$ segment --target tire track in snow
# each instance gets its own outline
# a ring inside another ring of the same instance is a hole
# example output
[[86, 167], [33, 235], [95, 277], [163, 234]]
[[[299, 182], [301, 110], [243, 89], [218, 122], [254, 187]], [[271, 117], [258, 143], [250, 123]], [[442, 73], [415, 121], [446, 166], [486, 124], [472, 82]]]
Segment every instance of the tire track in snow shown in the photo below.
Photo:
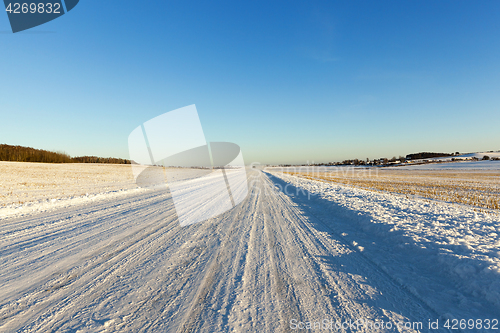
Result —
[[[375, 319], [412, 319], [426, 314], [413, 299], [332, 233], [303, 205], [297, 205], [293, 198], [269, 190], [275, 186], [268, 177], [259, 171], [251, 171], [248, 177], [260, 180], [245, 200], [234, 209], [214, 219], [182, 228], [178, 225], [170, 196], [156, 193], [137, 195], [120, 201], [102, 202], [97, 206], [69, 209], [43, 215], [43, 219], [11, 220], [0, 227], [0, 232], [22, 235], [22, 228], [36, 222], [39, 228], [18, 239], [30, 245], [30, 237], [44, 243], [33, 242], [19, 259], [1, 263], [9, 270], [12, 263], [29, 265], [58, 264], [57, 276], [43, 276], [30, 287], [0, 303], [0, 330], [8, 328], [12, 331], [58, 331], [189, 332], [193, 331], [208, 332], [263, 332], [290, 331], [289, 320], [320, 320], [326, 318], [345, 320], [363, 317]], [[44, 224], [53, 225], [54, 237], [44, 238], [39, 236]], [[17, 238], [12, 238], [8, 250], [2, 247], [0, 251], [13, 251]], [[40, 256], [37, 252], [45, 243], [47, 252]], [[94, 242], [90, 248], [83, 246], [86, 241]], [[94, 223], [102, 223], [102, 229], [95, 229]], [[5, 277], [16, 275], [11, 270]], [[127, 232], [117, 232], [125, 227]]]
[[[142, 250], [144, 243], [170, 225], [165, 225], [161, 220], [154, 219], [150, 223], [131, 233], [124, 233], [115, 238], [96, 244], [89, 249], [91, 253], [78, 254], [56, 263], [57, 272], [43, 276], [44, 280], [39, 280], [35, 288], [26, 290], [23, 296], [24, 300], [18, 303], [25, 303], [24, 307], [29, 308], [28, 315], [23, 313], [23, 320], [40, 315], [50, 304], [53, 313], [66, 311], [66, 305], [74, 303], [86, 295], [92, 299], [96, 295], [92, 295], [100, 281], [104, 281], [107, 277], [113, 275], [118, 268], [112, 267], [121, 261], [126, 262], [135, 259], [131, 253], [137, 252], [138, 248]], [[61, 291], [65, 286], [81, 292], [70, 296], [64, 295]], [[145, 211], [147, 217], [151, 218], [151, 211]], [[70, 242], [68, 253], [73, 250]], [[52, 266], [48, 271], [54, 271]], [[52, 277], [59, 275], [56, 279]]]
[[[323, 250], [328, 248], [328, 241], [324, 242], [324, 234], [332, 235], [334, 240], [339, 244], [335, 248], [343, 250], [340, 252], [349, 253], [357, 258], [350, 259], [350, 265], [356, 263], [356, 266], [362, 267], [365, 272], [374, 271], [369, 276], [377, 278], [377, 284], [391, 292], [389, 294], [385, 291], [384, 296], [392, 305], [393, 311], [399, 308], [404, 308], [408, 313], [407, 315], [414, 321], [425, 321], [427, 319], [440, 317], [437, 312], [433, 309], [423, 300], [415, 295], [404, 286], [378, 267], [378, 265], [329, 227], [325, 221], [312, 212], [312, 210], [299, 195], [288, 196], [281, 192], [278, 193], [282, 200], [288, 200], [288, 206], [297, 211], [297, 204], [301, 211], [306, 212], [310, 219], [319, 226], [313, 228], [310, 223], [304, 223], [303, 219], [291, 219], [296, 223], [302, 225], [292, 229], [295, 231], [302, 231], [307, 228], [309, 230], [308, 237], [302, 244], [322, 245]], [[324, 276], [331, 276], [334, 271], [319, 261], [318, 266], [322, 271]], [[341, 308], [350, 309], [357, 308], [348, 303], [355, 298], [355, 294], [351, 297], [347, 297], [348, 304], [343, 304]], [[342, 287], [339, 291], [345, 293], [346, 290], [353, 290], [354, 285]], [[336, 279], [341, 285], [350, 280], [344, 277], [345, 278]], [[387, 311], [383, 311], [381, 315], [387, 319], [393, 319], [387, 317]], [[290, 192], [300, 193], [294, 185]], [[303, 238], [303, 236], [297, 235], [297, 238]], [[402, 318], [395, 318], [399, 320]]]
[[[228, 313], [228, 294], [221, 293], [222, 287], [217, 282], [224, 281], [224, 274], [227, 268], [235, 267], [236, 272], [227, 272], [233, 277], [241, 269], [240, 265], [231, 266], [232, 256], [236, 262], [245, 262], [246, 248], [245, 236], [252, 224], [246, 222], [247, 217], [243, 216], [247, 212], [244, 207], [251, 207], [255, 206], [256, 197], [251, 193], [238, 208], [222, 215], [222, 220], [229, 223], [229, 227], [226, 229], [224, 237], [218, 250], [204, 277], [196, 296], [190, 307], [181, 326], [179, 327], [178, 332], [188, 332], [199, 331], [202, 327], [205, 317], [210, 317], [213, 313], [212, 309], [207, 305], [217, 308], [217, 304], [221, 299], [224, 309], [219, 309], [218, 313], [223, 317], [227, 317]], [[235, 237], [240, 237], [234, 241]], [[220, 322], [222, 318], [218, 318]]]

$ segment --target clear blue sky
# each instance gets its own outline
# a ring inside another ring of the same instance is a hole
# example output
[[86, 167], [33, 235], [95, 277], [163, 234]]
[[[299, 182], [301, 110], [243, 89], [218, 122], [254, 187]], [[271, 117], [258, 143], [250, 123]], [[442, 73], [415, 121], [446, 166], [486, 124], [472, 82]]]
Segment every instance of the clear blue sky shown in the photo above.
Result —
[[67, 15], [34, 29], [15, 34], [11, 34], [6, 13], [0, 15], [0, 142], [66, 152], [73, 156], [90, 155], [128, 157], [127, 140], [129, 133], [144, 121], [168, 111], [196, 103], [207, 141], [229, 141], [241, 145], [246, 162], [293, 163], [335, 161], [351, 158], [377, 158], [422, 151], [476, 151], [500, 149], [500, 1], [401, 1], [154, 1], [84, 0]]

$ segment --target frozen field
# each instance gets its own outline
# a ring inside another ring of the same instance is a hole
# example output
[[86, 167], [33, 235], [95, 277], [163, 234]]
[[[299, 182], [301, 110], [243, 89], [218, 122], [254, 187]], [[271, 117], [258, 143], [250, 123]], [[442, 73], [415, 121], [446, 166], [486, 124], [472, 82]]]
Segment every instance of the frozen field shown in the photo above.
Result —
[[107, 193], [106, 197], [120, 195], [125, 191], [138, 188], [133, 181], [130, 165], [94, 164], [56, 164], [36, 163], [6, 162], [0, 161], [0, 219], [15, 215], [29, 214], [69, 206], [78, 203], [92, 202], [101, 198]]
[[285, 173], [308, 179], [317, 180], [327, 183], [335, 183], [373, 191], [386, 192], [403, 195], [409, 198], [423, 198], [475, 207], [498, 213], [500, 208], [500, 172], [496, 170], [472, 169], [409, 169], [403, 168], [351, 169], [322, 171], [318, 169], [308, 172], [285, 172]]
[[441, 169], [462, 170], [492, 170], [500, 172], [500, 161], [496, 160], [490, 160], [486, 161], [465, 161], [442, 163], [435, 163], [415, 165], [406, 165], [399, 167], [390, 167], [393, 168], [398, 168], [420, 170], [437, 170]]
[[[50, 211], [76, 205], [91, 204], [101, 200], [109, 200], [134, 193], [139, 193], [145, 191], [136, 185], [130, 165], [106, 164], [81, 164], [77, 163], [63, 164], [29, 163], [0, 161], [0, 219], [16, 216], [30, 215], [45, 211]], [[200, 175], [200, 170], [184, 169], [174, 169], [176, 173], [170, 172], [170, 182], [194, 178]]]
[[[476, 212], [473, 208], [359, 189], [280, 173], [248, 169], [249, 194], [239, 206], [213, 219], [180, 228], [170, 193], [166, 190], [135, 189], [124, 168], [122, 177], [112, 171], [108, 176], [125, 185], [110, 183], [93, 193], [100, 200], [84, 201], [67, 198], [67, 205], [34, 211], [24, 215], [6, 215], [0, 221], [0, 332], [290, 332], [295, 324], [313, 322], [346, 323], [358, 321], [357, 329], [340, 329], [345, 332], [426, 332], [429, 321], [439, 320], [440, 328], [433, 332], [446, 331], [443, 326], [447, 319], [498, 320], [500, 312], [500, 217], [496, 214]], [[194, 179], [183, 190], [196, 191], [208, 184]], [[394, 324], [391, 329], [373, 329], [375, 321]], [[55, 190], [52, 195], [37, 201], [63, 197]], [[83, 182], [78, 186], [93, 187]]]

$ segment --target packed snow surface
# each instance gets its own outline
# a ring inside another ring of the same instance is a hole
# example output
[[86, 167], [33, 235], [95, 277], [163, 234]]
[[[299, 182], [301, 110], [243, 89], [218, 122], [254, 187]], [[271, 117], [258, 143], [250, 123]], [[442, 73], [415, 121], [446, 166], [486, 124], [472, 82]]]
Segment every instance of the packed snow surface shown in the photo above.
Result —
[[[432, 332], [446, 331], [442, 326], [447, 319], [491, 319], [499, 317], [499, 216], [479, 213], [467, 208], [359, 190], [331, 184], [326, 187], [319, 182], [281, 174], [250, 169], [248, 173], [249, 194], [240, 205], [214, 218], [185, 227], [179, 225], [174, 204], [168, 189], [130, 189], [121, 195], [103, 191], [101, 200], [71, 205], [25, 215], [11, 215], [0, 220], [0, 332], [291, 332], [294, 323], [363, 323], [355, 329], [339, 329], [344, 332], [408, 332], [425, 331], [429, 321], [440, 320], [440, 328]], [[195, 179], [184, 187], [185, 191], [198, 191], [207, 184]], [[393, 323], [392, 329], [373, 329], [374, 322]], [[193, 205], [192, 213], [196, 214], [217, 197], [212, 197], [203, 205]], [[411, 328], [400, 328], [407, 322]]]

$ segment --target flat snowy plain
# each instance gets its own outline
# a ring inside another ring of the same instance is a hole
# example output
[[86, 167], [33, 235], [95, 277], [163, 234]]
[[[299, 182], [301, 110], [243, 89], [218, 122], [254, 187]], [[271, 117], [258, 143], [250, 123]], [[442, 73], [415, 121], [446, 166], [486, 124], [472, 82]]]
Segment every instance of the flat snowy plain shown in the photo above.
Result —
[[[60, 190], [21, 193], [2, 162], [0, 221], [0, 332], [282, 332], [299, 330], [311, 322], [344, 324], [340, 332], [428, 332], [428, 322], [439, 320], [439, 328], [431, 332], [448, 331], [442, 325], [449, 319], [482, 319], [484, 332], [484, 322], [500, 318], [500, 218], [498, 213], [481, 213], [469, 207], [364, 190], [297, 177], [274, 171], [248, 170], [249, 194], [240, 205], [213, 219], [180, 228], [170, 193], [166, 190], [136, 189], [124, 166], [108, 166], [107, 181], [95, 184], [94, 170], [85, 169], [88, 165], [55, 166], [66, 170], [69, 178], [87, 170], [90, 174], [87, 182], [66, 181], [64, 196]], [[38, 177], [60, 184], [59, 176], [34, 172], [32, 179], [20, 183], [35, 184]], [[198, 190], [206, 184], [194, 178], [186, 189]], [[375, 321], [392, 324], [392, 328], [373, 326]], [[32, 164], [19, 164], [15, 168], [37, 168]], [[465, 328], [451, 331], [480, 331], [474, 323], [474, 329]], [[359, 321], [355, 328], [344, 323]]]

